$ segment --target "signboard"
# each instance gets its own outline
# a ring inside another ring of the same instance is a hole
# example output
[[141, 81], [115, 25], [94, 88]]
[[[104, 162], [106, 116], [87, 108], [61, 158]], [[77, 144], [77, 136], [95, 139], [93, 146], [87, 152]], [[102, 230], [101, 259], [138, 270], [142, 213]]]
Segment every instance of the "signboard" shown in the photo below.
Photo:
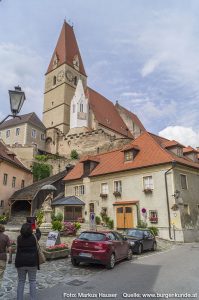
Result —
[[58, 245], [56, 244], [60, 244], [60, 235], [58, 231], [51, 231], [53, 232], [49, 232], [48, 237], [46, 243], [46, 247], [53, 246]]
[[96, 225], [95, 227], [95, 214], [96, 213], [92, 212], [90, 214], [90, 229], [95, 229]]

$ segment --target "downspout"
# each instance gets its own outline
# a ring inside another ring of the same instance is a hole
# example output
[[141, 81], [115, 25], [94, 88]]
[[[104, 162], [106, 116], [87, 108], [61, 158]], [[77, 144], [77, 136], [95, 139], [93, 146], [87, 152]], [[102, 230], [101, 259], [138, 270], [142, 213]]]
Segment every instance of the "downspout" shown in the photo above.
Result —
[[164, 175], [165, 177], [165, 183], [166, 193], [167, 207], [168, 215], [169, 231], [169, 238], [172, 239], [171, 232], [171, 218], [169, 204], [168, 186], [167, 180], [167, 176], [168, 172], [172, 170], [176, 166], [176, 162], [174, 160], [172, 163], [172, 167], [166, 171]]

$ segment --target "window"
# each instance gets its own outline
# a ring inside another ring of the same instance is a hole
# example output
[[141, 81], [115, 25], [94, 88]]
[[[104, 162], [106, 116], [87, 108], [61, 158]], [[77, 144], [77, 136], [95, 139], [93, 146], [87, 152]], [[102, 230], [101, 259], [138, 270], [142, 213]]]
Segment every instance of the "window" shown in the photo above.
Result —
[[4, 200], [1, 200], [0, 203], [0, 207], [3, 208], [4, 206]]
[[74, 85], [77, 85], [77, 76], [74, 76]]
[[133, 159], [133, 151], [131, 150], [127, 151], [124, 152], [125, 157], [125, 161], [132, 161]]
[[117, 192], [121, 193], [122, 191], [122, 182], [120, 181], [114, 181], [114, 192]]
[[41, 139], [42, 141], [45, 140], [45, 134], [42, 133], [41, 135]]
[[182, 189], [187, 190], [187, 176], [182, 174], [180, 174], [181, 185]]
[[158, 223], [158, 214], [157, 210], [150, 210], [149, 213], [149, 221], [152, 223]]
[[56, 76], [54, 76], [53, 79], [53, 85], [56, 85]]
[[23, 179], [21, 182], [21, 188], [24, 188], [25, 184], [25, 181]]
[[75, 113], [75, 111], [76, 105], [74, 103], [72, 107], [73, 107], [73, 113]]
[[102, 183], [101, 186], [101, 193], [104, 194], [108, 194], [108, 184], [106, 183]]
[[32, 133], [31, 134], [32, 138], [36, 138], [36, 130], [34, 129], [32, 129]]
[[20, 128], [16, 128], [16, 135], [17, 137], [20, 133]]
[[53, 107], [54, 103], [54, 102], [52, 101], [51, 103]]
[[12, 180], [12, 187], [14, 188], [16, 185], [16, 177], [13, 177]]
[[3, 179], [3, 185], [7, 185], [8, 176], [9, 175], [5, 173]]
[[183, 149], [181, 147], [177, 147], [177, 156], [178, 156], [182, 157], [183, 155]]
[[6, 137], [7, 139], [10, 135], [10, 130], [6, 130]]
[[91, 212], [89, 213], [94, 212], [94, 203], [89, 203], [89, 212]]
[[74, 188], [74, 192], [76, 196], [80, 195], [84, 195], [85, 193], [85, 189], [84, 185], [79, 185], [81, 186], [75, 186]]
[[143, 184], [144, 190], [152, 190], [153, 188], [153, 180], [152, 176], [145, 176], [147, 177], [143, 177]]
[[80, 112], [83, 112], [83, 103], [80, 103]]

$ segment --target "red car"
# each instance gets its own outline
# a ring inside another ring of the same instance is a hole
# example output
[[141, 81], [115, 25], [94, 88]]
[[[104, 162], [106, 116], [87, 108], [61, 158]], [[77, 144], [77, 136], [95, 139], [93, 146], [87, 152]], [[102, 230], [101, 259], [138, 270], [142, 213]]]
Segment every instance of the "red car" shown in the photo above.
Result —
[[71, 261], [74, 266], [78, 266], [82, 262], [103, 264], [109, 269], [114, 268], [116, 262], [125, 259], [132, 260], [132, 253], [131, 246], [126, 238], [117, 232], [113, 231], [97, 231], [99, 232], [91, 231], [83, 231], [78, 238], [73, 241], [71, 248]]

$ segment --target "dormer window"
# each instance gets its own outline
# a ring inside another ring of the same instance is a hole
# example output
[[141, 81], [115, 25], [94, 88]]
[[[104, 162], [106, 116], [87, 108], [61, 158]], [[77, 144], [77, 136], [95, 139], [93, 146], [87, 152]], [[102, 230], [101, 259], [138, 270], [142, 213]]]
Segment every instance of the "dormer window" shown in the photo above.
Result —
[[177, 147], [177, 156], [182, 157], [183, 155], [183, 148], [179, 147]]
[[126, 161], [132, 161], [133, 159], [133, 151], [131, 150], [126, 151], [124, 152], [125, 160]]

